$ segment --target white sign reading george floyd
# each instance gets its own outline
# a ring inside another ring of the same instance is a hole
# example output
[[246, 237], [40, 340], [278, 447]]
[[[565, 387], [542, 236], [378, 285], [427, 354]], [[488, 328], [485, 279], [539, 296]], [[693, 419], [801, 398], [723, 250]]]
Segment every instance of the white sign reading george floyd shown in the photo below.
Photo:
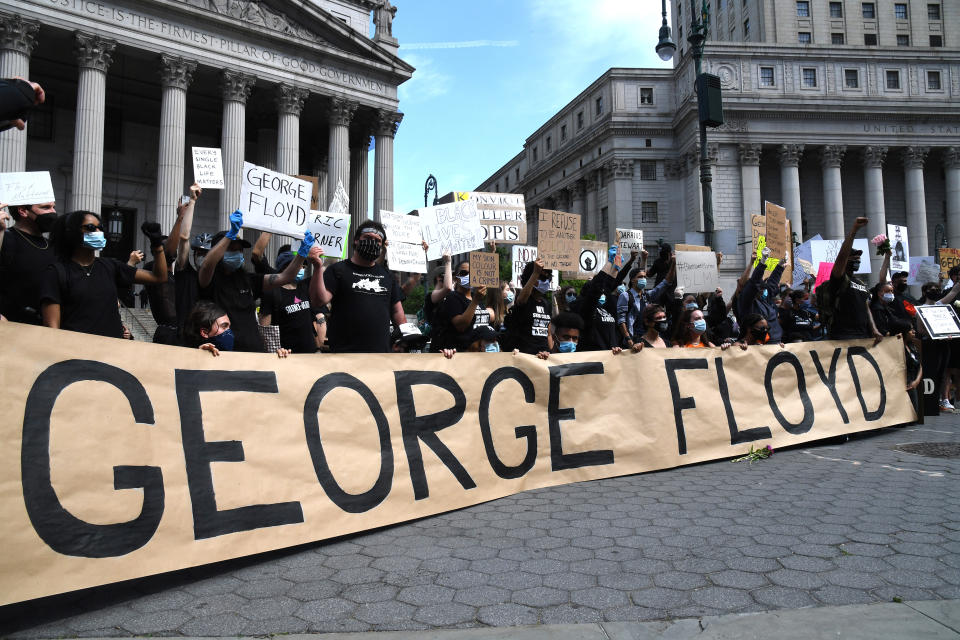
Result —
[[426, 256], [428, 260], [440, 259], [445, 250], [452, 255], [483, 249], [483, 232], [476, 204], [474, 200], [465, 200], [418, 209], [423, 241], [427, 242], [429, 249]]
[[351, 218], [349, 214], [337, 214], [320, 211], [310, 211], [307, 228], [315, 236], [315, 245], [322, 249], [325, 257], [338, 257], [343, 260], [347, 258], [348, 237], [350, 232]]
[[8, 205], [29, 205], [55, 202], [55, 196], [52, 184], [50, 173], [45, 171], [0, 173], [0, 203]]
[[241, 178], [241, 186], [239, 210], [244, 214], [244, 227], [302, 239], [310, 212], [310, 203], [312, 192], [312, 185], [306, 181], [246, 162], [244, 162]]
[[194, 174], [194, 180], [200, 188], [219, 189], [224, 189], [224, 182], [221, 152], [220, 148], [192, 147]]
[[910, 257], [907, 227], [898, 225], [887, 224], [887, 235], [891, 248], [890, 273], [910, 270]]
[[387, 233], [387, 239], [390, 243], [399, 242], [414, 244], [420, 247], [422, 240], [422, 234], [420, 226], [420, 220], [418, 216], [400, 214], [384, 210], [380, 210], [380, 221], [383, 225]]
[[711, 251], [676, 251], [676, 267], [677, 285], [684, 288], [687, 293], [713, 292], [719, 285], [716, 254]]

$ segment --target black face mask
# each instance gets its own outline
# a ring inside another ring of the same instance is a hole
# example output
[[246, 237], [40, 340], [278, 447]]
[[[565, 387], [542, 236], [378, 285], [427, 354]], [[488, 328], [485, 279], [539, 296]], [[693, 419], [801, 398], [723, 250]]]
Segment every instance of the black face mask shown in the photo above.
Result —
[[860, 268], [861, 261], [858, 257], [857, 259], [852, 259], [848, 261], [848, 272], [852, 273], [856, 273]]
[[360, 257], [368, 261], [374, 261], [379, 257], [381, 249], [381, 245], [378, 241], [371, 238], [363, 238], [357, 241], [356, 250]]
[[40, 232], [45, 233], [52, 231], [57, 219], [57, 214], [53, 213], [50, 214], [36, 215], [35, 222]]
[[663, 333], [667, 332], [669, 325], [667, 321], [661, 321], [655, 323], [655, 327], [658, 332]]
[[894, 287], [895, 291], [900, 292], [901, 292], [905, 291], [908, 285], [905, 281], [900, 281], [894, 285]]
[[769, 331], [765, 328], [761, 329], [752, 328], [751, 332], [754, 338], [759, 342], [763, 342], [766, 337]]

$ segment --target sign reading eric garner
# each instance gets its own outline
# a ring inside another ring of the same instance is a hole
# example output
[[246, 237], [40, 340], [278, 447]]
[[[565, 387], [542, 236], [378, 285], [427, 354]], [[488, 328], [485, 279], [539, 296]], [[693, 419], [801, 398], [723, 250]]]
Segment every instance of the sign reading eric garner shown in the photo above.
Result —
[[239, 209], [244, 213], [244, 227], [300, 238], [303, 237], [309, 214], [312, 186], [306, 181], [246, 162], [244, 162], [241, 180], [241, 188]]
[[581, 219], [579, 215], [559, 211], [540, 209], [538, 216], [538, 257], [543, 260], [545, 268], [569, 272], [577, 271], [579, 267], [580, 241], [580, 231]]
[[347, 258], [348, 237], [350, 230], [351, 218], [349, 214], [337, 214], [320, 211], [310, 211], [307, 227], [315, 237], [316, 245], [323, 249], [324, 257], [338, 257], [343, 260]]

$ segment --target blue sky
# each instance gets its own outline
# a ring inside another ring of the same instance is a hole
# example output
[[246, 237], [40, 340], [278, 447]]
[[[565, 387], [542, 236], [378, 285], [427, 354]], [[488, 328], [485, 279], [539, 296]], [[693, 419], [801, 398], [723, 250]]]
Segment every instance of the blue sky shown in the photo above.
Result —
[[394, 211], [405, 213], [423, 205], [423, 184], [430, 173], [437, 178], [441, 195], [454, 190], [471, 190], [521, 150], [525, 139], [610, 67], [665, 67], [654, 52], [661, 20], [659, 0], [392, 0], [398, 8], [392, 31], [400, 43], [399, 56], [417, 68], [412, 79], [400, 86], [400, 109], [405, 115], [394, 142]]

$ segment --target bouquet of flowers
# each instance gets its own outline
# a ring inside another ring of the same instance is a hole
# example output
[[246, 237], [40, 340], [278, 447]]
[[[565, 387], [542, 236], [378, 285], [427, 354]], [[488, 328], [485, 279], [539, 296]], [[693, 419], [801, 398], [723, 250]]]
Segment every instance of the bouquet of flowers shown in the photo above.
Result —
[[731, 462], [739, 462], [746, 461], [751, 463], [755, 461], [768, 458], [773, 454], [774, 450], [769, 444], [762, 448], [755, 448], [751, 445], [750, 451], [747, 455], [731, 460]]
[[891, 251], [891, 245], [889, 240], [885, 234], [879, 234], [872, 239], [871, 242], [877, 249], [877, 255], [882, 256]]

